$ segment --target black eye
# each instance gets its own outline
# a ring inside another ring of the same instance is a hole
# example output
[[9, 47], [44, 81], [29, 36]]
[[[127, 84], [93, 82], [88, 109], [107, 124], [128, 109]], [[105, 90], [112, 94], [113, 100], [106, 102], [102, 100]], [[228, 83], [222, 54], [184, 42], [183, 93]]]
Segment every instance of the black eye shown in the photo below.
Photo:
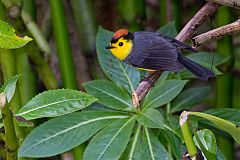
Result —
[[123, 46], [123, 42], [119, 42], [118, 46], [119, 44], [119, 46]]

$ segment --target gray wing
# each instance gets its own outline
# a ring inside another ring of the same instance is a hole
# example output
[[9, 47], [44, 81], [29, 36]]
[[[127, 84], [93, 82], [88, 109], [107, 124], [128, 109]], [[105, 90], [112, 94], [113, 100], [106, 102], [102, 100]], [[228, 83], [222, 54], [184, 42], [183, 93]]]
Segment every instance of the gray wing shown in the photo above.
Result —
[[183, 65], [178, 61], [178, 57], [179, 53], [178, 48], [173, 44], [157, 34], [158, 33], [146, 32], [135, 32], [134, 35], [134, 44], [131, 53], [126, 59], [131, 64], [136, 67], [150, 69], [157, 70], [180, 71], [183, 69]]

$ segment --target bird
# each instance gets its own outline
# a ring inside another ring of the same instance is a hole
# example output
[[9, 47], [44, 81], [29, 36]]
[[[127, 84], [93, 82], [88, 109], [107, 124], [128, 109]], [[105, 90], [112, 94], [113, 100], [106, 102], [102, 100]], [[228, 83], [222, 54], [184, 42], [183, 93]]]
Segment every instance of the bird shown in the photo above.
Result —
[[110, 41], [110, 45], [106, 46], [106, 49], [110, 50], [111, 52], [116, 58], [142, 70], [146, 70], [151, 72], [160, 71], [166, 71], [181, 72], [185, 68], [187, 69], [200, 79], [206, 81], [211, 77], [215, 77], [214, 73], [210, 70], [191, 60], [185, 57], [181, 53], [181, 49], [193, 52], [198, 52], [190, 46], [179, 41], [175, 39], [159, 33], [155, 32], [143, 31], [131, 32], [127, 29], [118, 29], [113, 35]]

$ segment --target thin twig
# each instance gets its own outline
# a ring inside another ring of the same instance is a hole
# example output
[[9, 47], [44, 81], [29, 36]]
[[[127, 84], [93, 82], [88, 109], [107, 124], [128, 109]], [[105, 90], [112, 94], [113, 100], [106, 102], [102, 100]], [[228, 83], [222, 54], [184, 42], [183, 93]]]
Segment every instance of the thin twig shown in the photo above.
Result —
[[232, 7], [238, 9], [240, 9], [240, 1], [238, 0], [206, 0], [209, 1], [220, 4], [226, 6]]
[[197, 47], [201, 45], [210, 41], [211, 41], [223, 38], [225, 36], [230, 35], [234, 35], [240, 33], [240, 19], [230, 24], [217, 28], [192, 38], [192, 43], [193, 47]]
[[212, 2], [209, 2], [205, 4], [194, 16], [185, 26], [181, 31], [176, 37], [175, 39], [179, 40], [179, 41], [183, 42], [191, 38], [192, 36], [201, 24], [203, 24], [207, 18], [215, 13], [220, 6], [221, 5], [216, 4]]
[[[182, 42], [186, 41], [186, 40], [191, 38], [194, 33], [201, 24], [204, 23], [206, 19], [214, 13], [216, 12], [216, 11], [219, 7], [219, 5], [211, 2], [209, 2], [205, 4], [196, 14], [188, 23], [177, 36], [176, 39]], [[154, 72], [156, 73], [151, 74], [140, 83], [136, 89], [134, 93], [133, 91], [132, 98], [133, 104], [136, 106], [140, 105], [139, 104], [146, 95], [148, 92], [152, 87], [160, 76], [161, 74], [161, 72]]]

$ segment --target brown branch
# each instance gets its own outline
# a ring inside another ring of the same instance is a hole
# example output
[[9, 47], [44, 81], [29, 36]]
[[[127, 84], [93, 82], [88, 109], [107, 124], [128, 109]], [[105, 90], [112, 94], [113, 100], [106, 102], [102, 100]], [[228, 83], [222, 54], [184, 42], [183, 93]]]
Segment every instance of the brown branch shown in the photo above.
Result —
[[155, 72], [151, 73], [148, 77], [141, 81], [141, 82], [135, 91], [135, 92], [132, 93], [132, 100], [135, 107], [139, 106], [139, 103], [145, 96], [149, 91], [154, 84], [158, 79], [160, 76], [162, 72], [160, 70], [159, 72]]
[[240, 19], [230, 24], [217, 28], [192, 38], [192, 43], [193, 47], [197, 47], [201, 45], [210, 41], [211, 41], [223, 38], [225, 36], [230, 35], [234, 35], [240, 33]]
[[201, 24], [203, 24], [207, 18], [215, 13], [220, 6], [220, 5], [217, 4], [212, 2], [209, 2], [205, 4], [194, 16], [185, 26], [181, 31], [176, 37], [175, 39], [179, 40], [179, 41], [183, 42], [191, 38], [192, 36]]
[[232, 7], [238, 9], [240, 9], [240, 1], [238, 0], [206, 0], [209, 1], [220, 4], [221, 5]]
[[[204, 23], [206, 19], [214, 13], [216, 12], [216, 11], [219, 7], [219, 5], [211, 2], [209, 2], [205, 4], [196, 14], [187, 24], [177, 36], [176, 39], [182, 42], [186, 41], [186, 40], [191, 38], [194, 33], [201, 24]], [[136, 89], [135, 92], [132, 93], [132, 99], [134, 106], [136, 106], [137, 107], [142, 100], [146, 95], [151, 88], [155, 83], [160, 76], [161, 74], [161, 72], [154, 72], [156, 73], [151, 74], [140, 83]]]

